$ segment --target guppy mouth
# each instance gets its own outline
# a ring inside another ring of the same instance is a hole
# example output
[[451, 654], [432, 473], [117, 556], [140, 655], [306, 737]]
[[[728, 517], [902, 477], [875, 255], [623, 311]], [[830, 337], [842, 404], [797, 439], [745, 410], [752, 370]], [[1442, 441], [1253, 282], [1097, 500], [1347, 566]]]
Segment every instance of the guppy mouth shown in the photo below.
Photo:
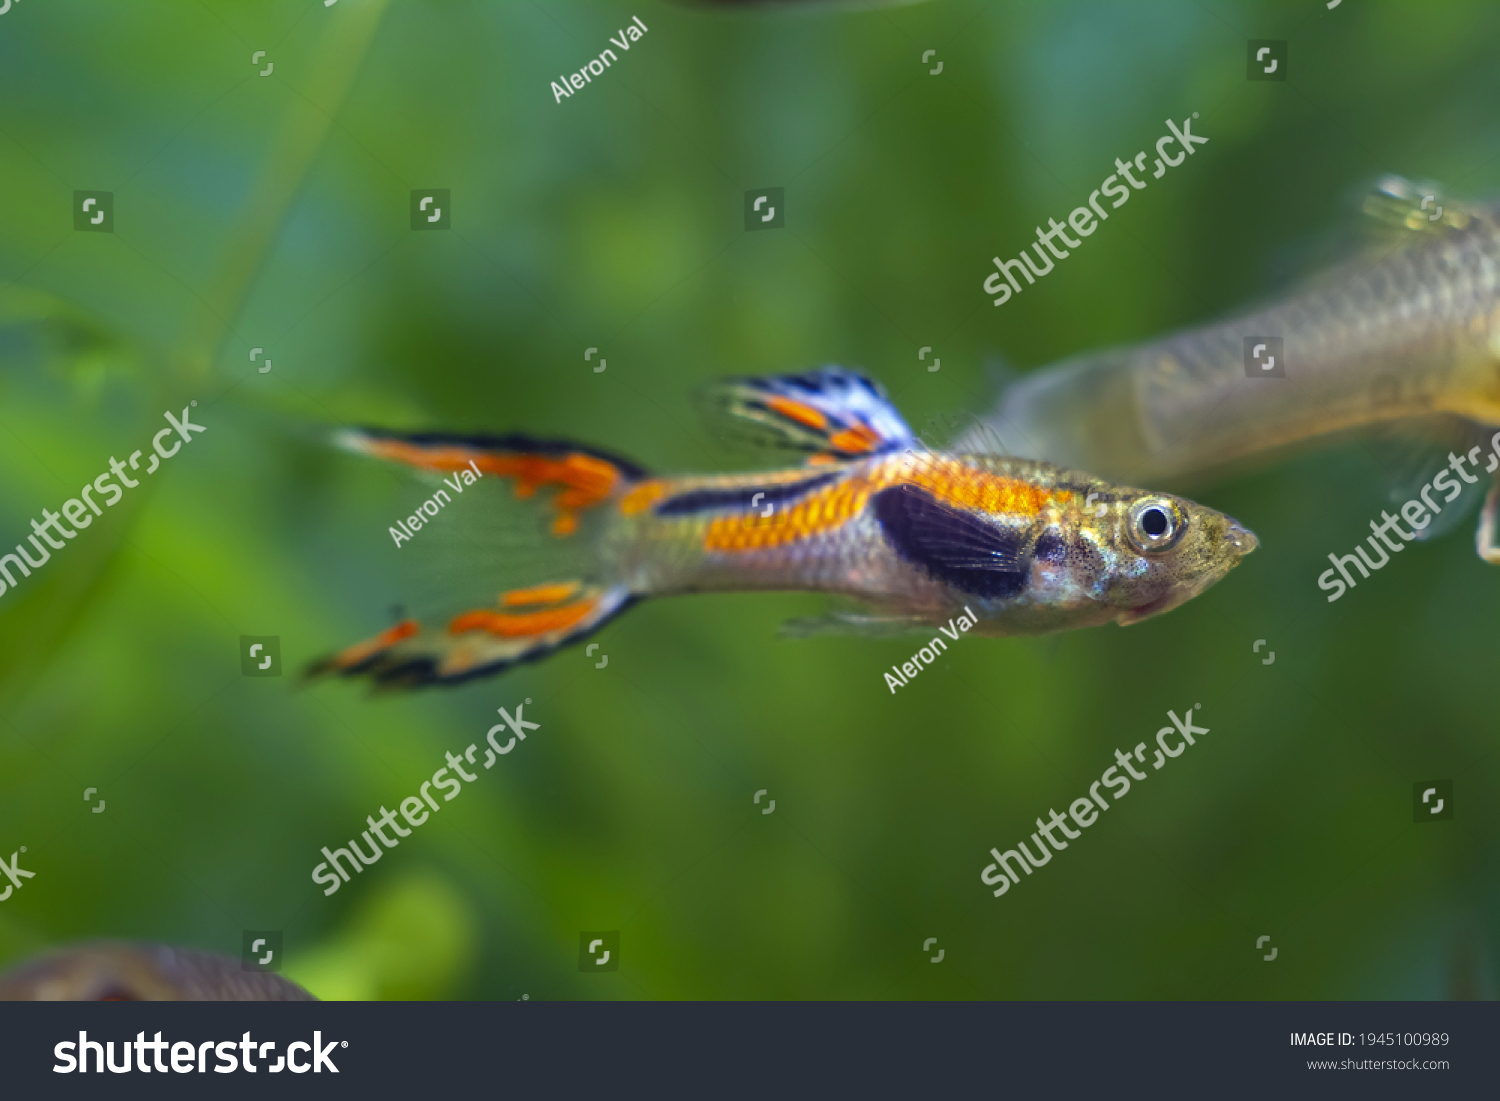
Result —
[[1258, 537], [1248, 529], [1244, 527], [1236, 521], [1231, 521], [1224, 538], [1227, 545], [1239, 558], [1254, 551], [1259, 545]]

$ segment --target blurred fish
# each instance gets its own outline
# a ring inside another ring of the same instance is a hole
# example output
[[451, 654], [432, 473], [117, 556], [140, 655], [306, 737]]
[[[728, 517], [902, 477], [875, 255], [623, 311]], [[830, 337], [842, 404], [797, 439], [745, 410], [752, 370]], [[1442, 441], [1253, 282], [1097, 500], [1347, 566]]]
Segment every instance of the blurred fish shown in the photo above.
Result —
[[0, 975], [0, 1001], [316, 1001], [307, 991], [273, 973], [243, 970], [241, 961], [216, 954], [161, 945], [105, 941], [49, 953]]
[[[1168, 483], [1336, 432], [1400, 423], [1444, 436], [1444, 444], [1477, 457], [1479, 441], [1500, 424], [1500, 207], [1456, 202], [1431, 183], [1416, 184], [1395, 176], [1383, 178], [1363, 204], [1376, 229], [1375, 240], [1363, 254], [1264, 308], [1130, 348], [1080, 356], [1030, 375], [1009, 388], [983, 425], [1048, 460], [1085, 467], [1105, 477]], [[1479, 554], [1500, 565], [1492, 534], [1499, 480], [1487, 497], [1477, 538]], [[1282, 364], [1261, 377], [1276, 349], [1271, 339], [1281, 341]], [[972, 436], [958, 440], [960, 447], [979, 441]]]
[[767, 473], [654, 478], [630, 462], [590, 448], [520, 436], [478, 437], [357, 430], [341, 434], [344, 447], [430, 472], [454, 472], [427, 516], [450, 529], [480, 514], [478, 503], [448, 512], [459, 492], [479, 493], [475, 473], [513, 477], [518, 498], [554, 484], [552, 539], [581, 545], [585, 552], [577, 574], [555, 575], [545, 584], [501, 590], [498, 555], [475, 554], [460, 582], [466, 595], [429, 620], [407, 618], [382, 634], [314, 665], [310, 672], [366, 675], [387, 686], [450, 684], [490, 674], [581, 640], [643, 597], [711, 591], [788, 590], [840, 594], [861, 601], [874, 615], [839, 615], [798, 629], [840, 629], [873, 634], [945, 624], [972, 608], [980, 635], [1030, 635], [1116, 622], [1127, 625], [1174, 608], [1210, 586], [1256, 546], [1256, 537], [1227, 516], [1180, 498], [1114, 485], [1082, 473], [1024, 459], [929, 450], [920, 443], [877, 385], [852, 371], [829, 367], [809, 374], [726, 381], [707, 396], [711, 408], [772, 442], [811, 454], [806, 465]]

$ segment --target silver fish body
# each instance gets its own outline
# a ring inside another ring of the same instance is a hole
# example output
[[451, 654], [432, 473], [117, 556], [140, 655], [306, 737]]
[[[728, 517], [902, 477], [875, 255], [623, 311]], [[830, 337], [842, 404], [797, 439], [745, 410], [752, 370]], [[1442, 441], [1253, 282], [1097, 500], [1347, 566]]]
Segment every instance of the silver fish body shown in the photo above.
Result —
[[[1484, 426], [1500, 424], [1500, 207], [1450, 205], [1437, 225], [1422, 224], [1432, 203], [1418, 203], [1420, 188], [1389, 178], [1379, 193], [1393, 205], [1408, 203], [1410, 221], [1402, 235], [1322, 276], [1305, 289], [1253, 311], [1127, 349], [1084, 355], [1034, 373], [1008, 389], [984, 426], [1018, 451], [1092, 471], [1101, 477], [1154, 484], [1179, 480], [1320, 436], [1392, 421], [1447, 413]], [[1281, 341], [1281, 370], [1260, 374], [1276, 340]], [[986, 433], [979, 430], [958, 441], [958, 447], [979, 446]], [[1260, 343], [1268, 347], [1253, 361], [1248, 354]]]

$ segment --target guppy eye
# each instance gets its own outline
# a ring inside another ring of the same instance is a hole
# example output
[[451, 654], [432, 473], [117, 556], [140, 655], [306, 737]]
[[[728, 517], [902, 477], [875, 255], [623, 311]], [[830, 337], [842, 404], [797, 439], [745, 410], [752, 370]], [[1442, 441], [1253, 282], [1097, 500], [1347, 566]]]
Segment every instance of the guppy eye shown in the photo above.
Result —
[[1177, 543], [1187, 526], [1186, 518], [1172, 500], [1161, 498], [1147, 498], [1133, 505], [1129, 516], [1128, 535], [1133, 545], [1143, 553], [1158, 553], [1168, 549]]

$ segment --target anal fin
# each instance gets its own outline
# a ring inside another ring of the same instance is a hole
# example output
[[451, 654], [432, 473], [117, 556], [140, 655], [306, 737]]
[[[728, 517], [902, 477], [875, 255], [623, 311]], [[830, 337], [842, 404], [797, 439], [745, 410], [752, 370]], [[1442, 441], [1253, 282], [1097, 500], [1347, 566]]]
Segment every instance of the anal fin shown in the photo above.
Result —
[[931, 632], [934, 624], [933, 620], [917, 616], [888, 616], [842, 612], [834, 612], [823, 616], [791, 619], [782, 625], [779, 634], [786, 638], [803, 638], [825, 634], [852, 635], [873, 638], [891, 638], [919, 631]]

